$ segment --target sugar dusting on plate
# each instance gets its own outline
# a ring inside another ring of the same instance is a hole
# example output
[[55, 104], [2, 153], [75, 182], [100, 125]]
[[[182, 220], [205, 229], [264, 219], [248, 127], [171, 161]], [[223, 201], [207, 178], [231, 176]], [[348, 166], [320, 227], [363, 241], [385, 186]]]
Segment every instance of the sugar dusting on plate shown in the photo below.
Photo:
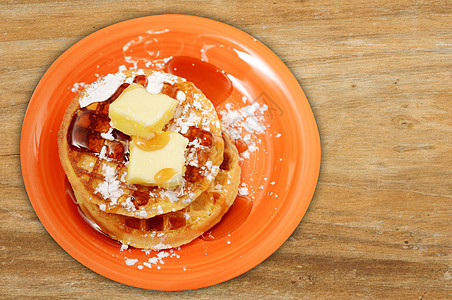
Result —
[[[126, 251], [127, 256], [123, 256], [124, 265], [136, 268], [140, 270], [144, 269], [148, 269], [161, 270], [167, 259], [179, 259], [182, 257], [178, 254], [180, 250], [180, 247], [172, 249], [158, 251], [146, 250], [133, 249], [121, 247], [120, 251]], [[132, 258], [129, 256], [133, 255], [134, 251], [141, 251], [139, 257]], [[186, 266], [182, 266], [182, 269], [189, 270]], [[143, 252], [145, 256], [143, 260]]]

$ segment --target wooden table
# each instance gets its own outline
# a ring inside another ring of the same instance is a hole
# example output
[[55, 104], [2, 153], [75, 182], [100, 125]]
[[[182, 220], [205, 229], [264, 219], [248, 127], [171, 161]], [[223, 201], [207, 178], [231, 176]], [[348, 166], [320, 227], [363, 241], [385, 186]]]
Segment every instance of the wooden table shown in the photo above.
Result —
[[[328, 1], [212, 1], [208, 3], [169, 1], [0, 1], [0, 124], [0, 197], [0, 297], [6, 297], [133, 297], [191, 297], [211, 299], [215, 297], [322, 298], [366, 298], [427, 299], [452, 297], [452, 210], [452, 145], [452, 1], [394, 1], [372, 0]], [[204, 16], [230, 24], [249, 33], [270, 47], [289, 67], [302, 85], [315, 114], [322, 141], [322, 167], [316, 192], [308, 211], [298, 228], [280, 249], [257, 267], [230, 281], [200, 290], [172, 293], [141, 290], [117, 283], [100, 276], [78, 263], [57, 245], [39, 222], [28, 199], [22, 180], [19, 159], [19, 143], [21, 126], [30, 97], [40, 78], [55, 59], [76, 41], [101, 28], [127, 19], [162, 13], [180, 13]]]

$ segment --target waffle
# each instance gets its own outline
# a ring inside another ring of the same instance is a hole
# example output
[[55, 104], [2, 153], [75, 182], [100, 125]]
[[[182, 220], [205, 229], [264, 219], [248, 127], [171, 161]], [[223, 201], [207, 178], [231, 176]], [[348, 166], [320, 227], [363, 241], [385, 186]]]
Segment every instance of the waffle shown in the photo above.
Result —
[[[95, 102], [81, 108], [80, 104], [87, 99], [95, 97], [96, 93], [86, 88], [70, 103], [63, 118], [58, 137], [59, 156], [64, 170], [72, 186], [76, 196], [103, 209], [105, 212], [145, 219], [161, 214], [182, 209], [188, 205], [207, 189], [217, 174], [223, 159], [224, 144], [221, 132], [221, 124], [211, 102], [193, 84], [173, 75], [147, 70], [143, 72], [124, 71], [116, 74], [121, 80], [116, 91], [109, 99], [101, 102]], [[110, 127], [108, 112], [109, 106], [132, 81], [146, 86], [154, 84], [156, 78], [161, 80], [161, 92], [179, 100], [173, 119], [166, 124], [163, 130], [178, 132], [190, 140], [185, 153], [186, 169], [182, 184], [172, 191], [155, 186], [147, 186], [128, 183], [125, 179], [129, 157], [128, 148], [130, 137], [119, 131]]]
[[217, 176], [206, 191], [201, 194], [196, 200], [182, 210], [161, 215], [148, 219], [140, 219], [101, 211], [98, 206], [86, 200], [82, 197], [77, 196], [77, 200], [84, 214], [101, 228], [101, 230], [114, 239], [131, 246], [145, 249], [158, 250], [180, 246], [193, 240], [215, 225], [227, 211], [236, 197], [240, 178], [240, 169], [237, 149], [228, 135], [224, 134], [225, 147], [224, 152], [224, 159]]

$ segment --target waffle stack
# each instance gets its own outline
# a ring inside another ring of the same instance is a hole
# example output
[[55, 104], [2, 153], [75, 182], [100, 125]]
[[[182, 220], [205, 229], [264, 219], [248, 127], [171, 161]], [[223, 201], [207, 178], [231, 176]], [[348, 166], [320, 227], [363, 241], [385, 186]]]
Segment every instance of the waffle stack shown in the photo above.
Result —
[[[237, 150], [231, 138], [222, 131], [221, 124], [211, 102], [193, 84], [173, 75], [149, 70], [126, 71], [108, 76], [85, 88], [69, 105], [60, 128], [58, 142], [60, 159], [64, 170], [73, 189], [78, 203], [84, 214], [99, 226], [103, 232], [124, 244], [139, 248], [157, 250], [175, 247], [188, 243], [216, 224], [227, 211], [236, 197], [240, 178], [240, 170]], [[129, 145], [131, 137], [118, 130], [111, 127], [108, 113], [110, 104], [117, 99], [130, 84], [141, 84], [151, 93], [161, 93], [178, 100], [173, 118], [163, 127], [163, 131], [177, 132], [189, 140], [185, 153], [185, 171], [180, 185], [171, 189], [158, 186], [132, 184], [126, 180], [129, 162]]]

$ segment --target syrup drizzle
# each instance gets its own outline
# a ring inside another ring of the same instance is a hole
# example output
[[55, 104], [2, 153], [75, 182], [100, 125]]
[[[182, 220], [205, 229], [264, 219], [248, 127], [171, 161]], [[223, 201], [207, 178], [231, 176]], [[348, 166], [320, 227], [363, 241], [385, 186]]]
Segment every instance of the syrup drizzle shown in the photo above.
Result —
[[155, 180], [157, 184], [162, 184], [166, 182], [170, 179], [175, 175], [177, 174], [177, 171], [175, 169], [171, 168], [165, 168], [163, 169], [162, 169], [158, 172], [155, 174], [154, 179]]
[[135, 77], [133, 81], [133, 83], [136, 83], [142, 85], [144, 87], [146, 87], [148, 84], [148, 80], [146, 76], [144, 75], [139, 75], [135, 76]]
[[130, 85], [124, 82], [107, 101], [93, 103], [86, 107], [79, 109], [74, 116], [71, 122], [68, 133], [68, 143], [70, 147], [79, 151], [87, 152], [100, 153], [104, 145], [107, 147], [106, 156], [121, 162], [127, 161], [129, 156], [128, 145], [130, 137], [117, 130], [112, 131], [114, 141], [105, 140], [100, 133], [106, 133], [110, 128], [110, 119], [108, 115], [109, 105]]
[[249, 197], [245, 196], [238, 196], [228, 211], [223, 217], [220, 222], [201, 236], [204, 241], [209, 241], [222, 238], [233, 232], [239, 228], [247, 219], [251, 212], [253, 205], [253, 201]]
[[149, 190], [152, 188], [148, 187], [139, 185], [139, 190], [135, 190], [132, 192], [131, 199], [132, 202], [135, 206], [137, 208], [141, 206], [146, 205], [149, 201]]
[[154, 151], [159, 150], [163, 148], [169, 143], [171, 136], [170, 137], [171, 132], [167, 131], [169, 132], [157, 132], [153, 138], [149, 139], [148, 139], [141, 137], [137, 137], [136, 142], [134, 142], [134, 146], [135, 145], [142, 150], [147, 151]]
[[94, 220], [94, 218], [88, 214], [84, 213], [77, 202], [72, 187], [67, 178], [65, 178], [65, 182], [66, 200], [71, 210], [71, 214], [79, 214], [80, 218], [84, 220], [87, 225], [99, 239], [110, 245], [115, 247], [121, 244], [118, 241], [111, 239]]

